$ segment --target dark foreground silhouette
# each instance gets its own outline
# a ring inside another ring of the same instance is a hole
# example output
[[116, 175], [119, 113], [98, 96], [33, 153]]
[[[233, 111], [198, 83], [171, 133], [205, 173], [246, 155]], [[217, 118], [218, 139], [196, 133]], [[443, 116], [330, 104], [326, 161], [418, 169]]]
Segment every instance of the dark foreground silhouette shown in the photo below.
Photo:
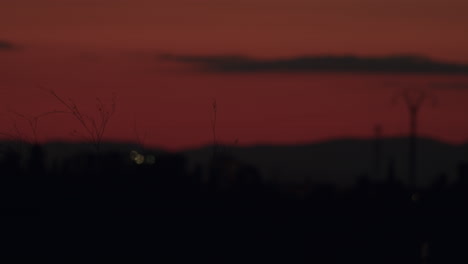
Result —
[[424, 189], [409, 188], [398, 181], [390, 167], [385, 181], [375, 182], [363, 176], [350, 188], [340, 189], [330, 184], [287, 184], [266, 180], [254, 166], [240, 162], [225, 152], [214, 152], [207, 173], [199, 166], [189, 170], [185, 155], [161, 153], [156, 156], [144, 156], [136, 152], [125, 155], [112, 152], [78, 154], [48, 168], [45, 163], [46, 154], [41, 146], [30, 146], [26, 158], [13, 149], [4, 152], [0, 161], [0, 205], [2, 214], [15, 224], [5, 249], [20, 255], [44, 256], [50, 258], [93, 259], [97, 254], [116, 261], [154, 260], [167, 255], [174, 261], [264, 262], [277, 261], [284, 262], [347, 263], [351, 261], [358, 263], [467, 263], [465, 230], [468, 220], [465, 215], [468, 199], [468, 166], [460, 163], [458, 180], [449, 184], [442, 174], [431, 186]]

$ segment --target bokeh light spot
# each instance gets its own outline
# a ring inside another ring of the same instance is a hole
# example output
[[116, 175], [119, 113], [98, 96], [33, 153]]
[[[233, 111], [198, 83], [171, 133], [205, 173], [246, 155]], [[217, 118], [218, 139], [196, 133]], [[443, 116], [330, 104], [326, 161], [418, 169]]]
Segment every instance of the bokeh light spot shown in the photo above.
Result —
[[145, 160], [147, 161], [145, 162], [152, 165], [155, 164], [156, 160], [156, 157], [153, 155], [148, 155]]

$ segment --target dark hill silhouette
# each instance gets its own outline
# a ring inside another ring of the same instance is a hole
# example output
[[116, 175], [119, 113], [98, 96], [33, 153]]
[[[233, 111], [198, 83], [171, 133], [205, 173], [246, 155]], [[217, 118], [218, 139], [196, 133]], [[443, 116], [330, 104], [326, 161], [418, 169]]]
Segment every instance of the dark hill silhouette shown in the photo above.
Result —
[[[388, 168], [392, 160], [394, 160], [396, 179], [406, 182], [408, 178], [408, 138], [389, 138], [382, 140], [381, 166], [378, 174], [373, 170], [374, 154], [374, 139], [343, 139], [299, 145], [269, 145], [243, 146], [227, 146], [219, 147], [227, 154], [258, 169], [266, 180], [276, 180], [284, 182], [294, 182], [331, 183], [346, 186], [354, 184], [359, 177], [367, 176], [372, 180], [382, 181], [386, 179]], [[454, 145], [431, 139], [421, 138], [418, 142], [418, 183], [425, 187], [432, 183], [436, 178], [442, 174], [446, 175], [449, 181], [453, 181], [457, 176], [458, 162], [468, 160], [468, 144], [460, 145]], [[43, 145], [45, 155], [46, 167], [50, 169], [52, 165], [75, 156], [94, 152], [91, 145], [76, 143], [56, 142]], [[179, 152], [187, 157], [189, 169], [194, 169], [199, 163], [206, 177], [208, 165], [211, 161], [214, 149], [210, 146], [200, 147]], [[101, 153], [118, 153], [124, 157], [129, 157], [131, 151], [135, 150], [157, 154], [170, 153], [162, 149], [151, 149], [145, 150], [137, 145], [130, 143], [114, 143], [108, 142], [103, 144]], [[7, 149], [7, 145], [18, 147], [18, 143], [4, 143], [2, 148]], [[24, 148], [26, 155], [22, 162], [26, 162], [28, 155], [28, 148]]]
[[[265, 177], [273, 177], [285, 181], [304, 181], [336, 183], [345, 187], [355, 183], [356, 179], [364, 174], [368, 174], [371, 180], [385, 180], [387, 168], [391, 160], [395, 159], [395, 172], [399, 180], [406, 182], [408, 178], [408, 138], [389, 138], [382, 140], [382, 165], [379, 175], [376, 176], [372, 169], [374, 152], [374, 141], [370, 139], [342, 139], [303, 145], [287, 145], [283, 146], [261, 145], [246, 147], [224, 147], [230, 154], [241, 160], [257, 166]], [[418, 151], [419, 155], [418, 162], [418, 183], [426, 186], [432, 183], [439, 174], [446, 174], [449, 180], [454, 180], [457, 175], [457, 163], [468, 160], [468, 145], [453, 145], [430, 139], [423, 138], [418, 140]], [[211, 146], [202, 148], [190, 150], [185, 152], [192, 162], [206, 163], [210, 159], [212, 152]]]

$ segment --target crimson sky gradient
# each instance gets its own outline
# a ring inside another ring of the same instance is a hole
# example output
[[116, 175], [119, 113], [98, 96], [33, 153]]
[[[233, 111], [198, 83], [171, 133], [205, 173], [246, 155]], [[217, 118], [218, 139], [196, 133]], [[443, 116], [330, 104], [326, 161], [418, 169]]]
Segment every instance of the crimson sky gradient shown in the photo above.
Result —
[[[295, 143], [341, 137], [370, 137], [374, 123], [382, 123], [387, 136], [407, 133], [407, 121], [403, 104], [391, 106], [391, 95], [406, 87], [430, 88], [441, 101], [436, 108], [429, 107], [421, 112], [421, 133], [453, 142], [464, 142], [468, 136], [467, 113], [467, 76], [410, 76], [331, 74], [230, 74], [202, 73], [175, 65], [163, 64], [155, 58], [161, 53], [211, 55], [237, 54], [255, 57], [282, 58], [307, 54], [366, 55], [418, 54], [441, 60], [468, 63], [468, 37], [466, 33], [468, 2], [460, 0], [392, 1], [378, 0], [323, 0], [319, 1], [297, 0], [205, 0], [165, 1], [131, 0], [4, 0], [0, 4], [0, 39], [18, 45], [18, 51], [0, 51], [0, 128], [10, 130], [12, 120], [6, 109], [10, 108], [29, 114], [60, 107], [55, 101], [36, 87], [41, 84], [75, 100], [91, 111], [96, 95], [107, 99], [114, 90], [118, 97], [116, 116], [109, 128], [107, 139], [133, 140], [135, 120], [141, 133], [147, 131], [147, 144], [176, 149], [204, 144], [210, 142], [210, 107], [212, 98], [217, 98], [219, 106], [219, 137], [227, 143], [239, 139], [239, 143]], [[79, 126], [68, 117], [58, 116], [40, 122], [40, 135], [43, 140], [70, 139], [69, 132]]]

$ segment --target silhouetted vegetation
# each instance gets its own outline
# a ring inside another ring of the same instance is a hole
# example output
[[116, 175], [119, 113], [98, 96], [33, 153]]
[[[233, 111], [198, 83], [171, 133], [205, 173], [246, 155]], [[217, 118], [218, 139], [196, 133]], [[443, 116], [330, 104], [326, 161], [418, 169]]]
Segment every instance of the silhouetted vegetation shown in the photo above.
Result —
[[[150, 150], [134, 151], [127, 153], [114, 151], [82, 152], [46, 165], [46, 153], [40, 144], [32, 144], [27, 153], [21, 153], [11, 148], [4, 148], [0, 159], [1, 185], [1, 207], [4, 213], [12, 215], [18, 214], [35, 216], [58, 215], [70, 215], [82, 217], [88, 215], [111, 216], [124, 215], [131, 216], [164, 217], [168, 214], [191, 216], [183, 221], [183, 225], [194, 224], [205, 230], [202, 235], [206, 238], [218, 240], [208, 244], [233, 255], [232, 251], [219, 246], [220, 241], [234, 243], [232, 239], [239, 239], [242, 234], [246, 235], [259, 234], [259, 238], [243, 243], [252, 247], [257, 256], [261, 255], [263, 260], [282, 256], [290, 260], [325, 261], [329, 263], [343, 263], [352, 260], [367, 263], [445, 263], [449, 259], [458, 260], [467, 258], [452, 236], [465, 225], [463, 213], [468, 199], [468, 164], [460, 161], [458, 180], [449, 184], [445, 175], [439, 175], [432, 185], [424, 189], [408, 187], [395, 176], [394, 162], [389, 163], [386, 180], [380, 181], [373, 180], [365, 173], [358, 177], [353, 187], [341, 189], [332, 184], [304, 182], [288, 183], [275, 182], [263, 176], [259, 169], [232, 156], [228, 152], [218, 153], [212, 158], [207, 168], [199, 164], [192, 168], [188, 164], [187, 157], [181, 153], [154, 152]], [[233, 226], [222, 231], [230, 233], [224, 237], [217, 233], [213, 218]], [[165, 223], [172, 228], [181, 228], [178, 223]], [[245, 253], [237, 252], [237, 258]]]

